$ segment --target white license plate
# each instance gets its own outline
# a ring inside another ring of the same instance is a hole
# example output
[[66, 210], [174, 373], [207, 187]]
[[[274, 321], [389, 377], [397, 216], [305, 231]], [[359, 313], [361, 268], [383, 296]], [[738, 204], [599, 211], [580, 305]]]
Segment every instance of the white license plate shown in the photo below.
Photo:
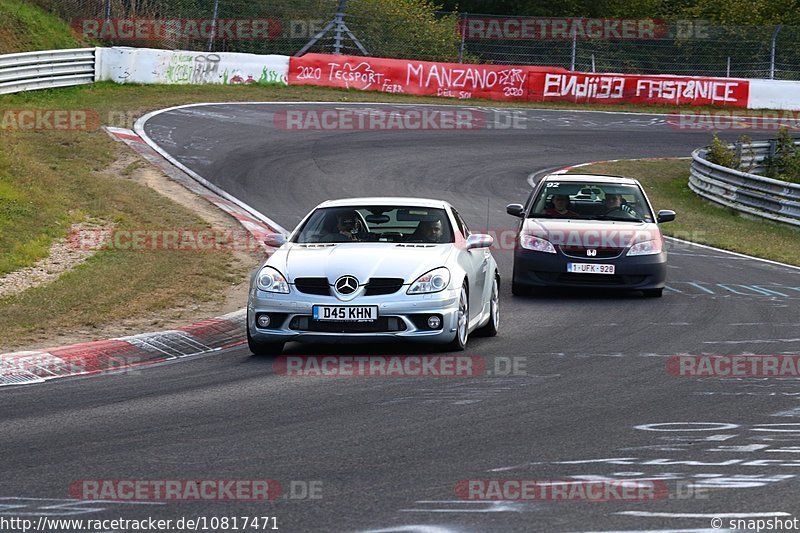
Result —
[[576, 273], [606, 274], [615, 274], [615, 265], [611, 264], [597, 264], [575, 263], [567, 263], [567, 272]]
[[320, 321], [366, 322], [376, 320], [378, 316], [378, 306], [327, 306], [319, 305], [313, 307], [313, 319]]

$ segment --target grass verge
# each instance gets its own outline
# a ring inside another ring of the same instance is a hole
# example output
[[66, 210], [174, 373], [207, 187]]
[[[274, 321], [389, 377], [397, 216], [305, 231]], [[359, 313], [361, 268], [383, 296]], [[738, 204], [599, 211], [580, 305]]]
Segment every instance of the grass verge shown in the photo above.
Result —
[[40, 50], [75, 48], [85, 45], [75, 38], [68, 24], [60, 18], [45, 11], [30, 3], [19, 0], [0, 0], [0, 20], [4, 21], [0, 27], [0, 54], [4, 54]]
[[732, 209], [703, 200], [688, 188], [690, 160], [631, 160], [609, 163], [601, 163], [575, 169], [570, 173], [604, 173], [634, 177], [642, 183], [655, 209], [674, 209], [678, 214], [676, 220], [660, 226], [665, 234], [732, 251], [800, 266], [800, 229], [767, 220], [744, 215]]

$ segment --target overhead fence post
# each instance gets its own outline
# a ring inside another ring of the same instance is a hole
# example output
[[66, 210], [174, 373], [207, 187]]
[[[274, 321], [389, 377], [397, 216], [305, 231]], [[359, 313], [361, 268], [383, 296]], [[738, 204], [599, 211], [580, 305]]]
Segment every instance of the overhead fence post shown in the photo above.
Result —
[[208, 40], [207, 51], [209, 52], [213, 51], [217, 28], [218, 15], [219, 5], [219, 0], [214, 0], [213, 12], [212, 17], [212, 22], [211, 33]]
[[335, 32], [334, 37], [334, 55], [341, 55], [342, 43], [342, 35], [346, 29], [343, 18], [346, 8], [346, 4], [347, 0], [339, 0], [337, 11], [334, 21]]
[[339, 0], [337, 11], [333, 19], [294, 55], [298, 57], [303, 55], [330, 31], [334, 29], [334, 55], [341, 55], [342, 45], [342, 35], [345, 34], [350, 38], [363, 55], [369, 55], [368, 51], [348, 27], [344, 20], [346, 9], [347, 0]]
[[774, 79], [775, 71], [775, 63], [776, 47], [777, 37], [783, 25], [777, 24], [775, 28], [772, 35], [771, 44], [770, 72], [770, 79]]
[[[570, 71], [575, 71], [576, 63], [577, 38], [577, 26], [573, 22], [572, 27], [572, 41], [571, 62]], [[578, 20], [582, 22], [582, 18]]]
[[461, 17], [461, 38], [458, 57], [458, 63], [463, 63], [463, 58], [465, 47], [465, 42], [467, 29], [468, 19], [468, 13], [464, 12]]

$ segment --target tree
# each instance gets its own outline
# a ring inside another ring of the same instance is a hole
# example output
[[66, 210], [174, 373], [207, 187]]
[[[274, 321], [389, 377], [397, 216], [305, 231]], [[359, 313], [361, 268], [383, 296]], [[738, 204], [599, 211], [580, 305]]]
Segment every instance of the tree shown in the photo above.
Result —
[[371, 56], [448, 61], [455, 61], [458, 57], [460, 38], [458, 30], [458, 19], [455, 15], [435, 16], [442, 7], [429, 0], [393, 0], [389, 2], [382, 0], [351, 0], [347, 6], [347, 15], [345, 20], [349, 28], [363, 44]]

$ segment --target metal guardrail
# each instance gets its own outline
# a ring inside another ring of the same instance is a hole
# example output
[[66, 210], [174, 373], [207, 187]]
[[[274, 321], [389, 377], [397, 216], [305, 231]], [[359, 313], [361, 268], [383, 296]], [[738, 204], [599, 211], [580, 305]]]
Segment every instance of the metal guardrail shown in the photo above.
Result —
[[[689, 182], [689, 188], [700, 196], [716, 203], [753, 215], [793, 225], [800, 226], [800, 184], [792, 183], [720, 166], [707, 160], [708, 148], [700, 148], [693, 151]], [[761, 168], [765, 158], [769, 156], [771, 148], [771, 142], [756, 142], [742, 147], [741, 151], [751, 154], [742, 158], [743, 163], [753, 169]]]
[[0, 94], [14, 93], [22, 91], [69, 86], [93, 83], [95, 79], [95, 48], [84, 48], [82, 49], [73, 49], [42, 51], [0, 55]]

